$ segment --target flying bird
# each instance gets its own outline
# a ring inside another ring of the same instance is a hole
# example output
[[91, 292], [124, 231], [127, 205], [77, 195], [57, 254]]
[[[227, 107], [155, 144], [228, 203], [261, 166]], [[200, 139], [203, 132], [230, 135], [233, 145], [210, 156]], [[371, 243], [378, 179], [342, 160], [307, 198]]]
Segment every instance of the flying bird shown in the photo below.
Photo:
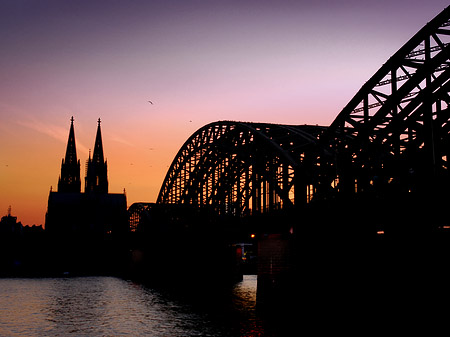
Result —
[[153, 102], [149, 100], [148, 102], [153, 105]]

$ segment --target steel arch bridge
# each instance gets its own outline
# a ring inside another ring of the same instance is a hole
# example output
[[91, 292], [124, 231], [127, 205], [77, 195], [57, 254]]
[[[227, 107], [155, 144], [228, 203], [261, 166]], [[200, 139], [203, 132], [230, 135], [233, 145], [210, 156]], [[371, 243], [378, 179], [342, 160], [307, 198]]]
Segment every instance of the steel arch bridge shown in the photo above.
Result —
[[450, 8], [449, 6], [419, 31], [386, 62], [361, 88], [337, 116], [330, 126], [292, 125], [222, 121], [211, 123], [199, 129], [185, 142], [173, 160], [162, 185], [157, 201], [161, 204], [183, 204], [212, 210], [218, 215], [228, 214], [238, 216], [266, 213], [350, 195], [370, 194], [379, 197], [393, 192], [416, 193], [434, 193], [433, 187], [448, 188], [448, 162], [450, 146], [449, 98], [450, 76]]
[[317, 126], [294, 126], [270, 124], [222, 121], [205, 125], [188, 139], [178, 153], [169, 170], [158, 198], [158, 203], [169, 203], [188, 204], [212, 209], [218, 214], [247, 215], [291, 207], [302, 198], [313, 198], [313, 189], [306, 196], [295, 188], [301, 175], [295, 173], [304, 170], [303, 179], [309, 182], [304, 163], [308, 161], [307, 154], [321, 155], [322, 151], [317, 142], [319, 134], [326, 128]]

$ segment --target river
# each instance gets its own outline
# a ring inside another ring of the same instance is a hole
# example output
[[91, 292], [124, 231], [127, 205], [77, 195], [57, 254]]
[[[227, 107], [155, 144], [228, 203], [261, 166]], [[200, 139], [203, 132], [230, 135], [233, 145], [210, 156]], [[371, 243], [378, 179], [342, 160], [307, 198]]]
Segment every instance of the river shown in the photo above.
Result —
[[259, 313], [256, 304], [256, 276], [246, 275], [243, 280], [234, 287], [228, 296], [217, 296], [206, 301], [203, 296], [199, 301], [192, 300], [192, 295], [189, 299], [131, 281], [113, 277], [42, 278], [38, 279], [14, 278], [0, 279], [0, 336], [178, 336], [282, 336], [278, 325]]

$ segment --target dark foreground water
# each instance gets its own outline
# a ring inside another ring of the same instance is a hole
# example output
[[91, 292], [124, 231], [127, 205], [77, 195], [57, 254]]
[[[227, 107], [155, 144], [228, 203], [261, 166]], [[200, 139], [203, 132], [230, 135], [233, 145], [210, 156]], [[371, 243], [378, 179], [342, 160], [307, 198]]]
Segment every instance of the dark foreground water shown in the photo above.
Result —
[[243, 281], [236, 285], [228, 295], [221, 296], [213, 295], [206, 302], [204, 298], [196, 302], [194, 296], [190, 296], [189, 300], [127, 280], [111, 277], [46, 278], [40, 279], [0, 279], [0, 336], [189, 336], [277, 336], [282, 335], [276, 323], [265, 320], [256, 310], [256, 276], [245, 276]]

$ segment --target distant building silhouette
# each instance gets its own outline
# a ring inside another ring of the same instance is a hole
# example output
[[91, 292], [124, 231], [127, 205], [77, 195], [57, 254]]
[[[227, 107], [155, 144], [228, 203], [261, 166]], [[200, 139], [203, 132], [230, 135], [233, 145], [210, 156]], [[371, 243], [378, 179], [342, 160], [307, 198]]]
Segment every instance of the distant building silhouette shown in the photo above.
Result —
[[2, 217], [0, 223], [0, 233], [2, 236], [4, 235], [8, 236], [13, 235], [18, 235], [22, 234], [22, 231], [23, 227], [21, 222], [17, 222], [17, 217], [11, 215], [11, 206], [9, 206], [7, 215]]
[[85, 193], [80, 192], [80, 162], [77, 158], [74, 131], [73, 118], [72, 116], [65, 159], [62, 160], [61, 175], [59, 179], [57, 192], [50, 191], [46, 219], [46, 231], [52, 234], [69, 238], [73, 236], [77, 237], [96, 238], [114, 236], [119, 236], [128, 230], [126, 194], [112, 194], [108, 192], [107, 163], [104, 158], [100, 125], [100, 118], [98, 122], [97, 134], [95, 141], [93, 157], [88, 159], [86, 165]]

